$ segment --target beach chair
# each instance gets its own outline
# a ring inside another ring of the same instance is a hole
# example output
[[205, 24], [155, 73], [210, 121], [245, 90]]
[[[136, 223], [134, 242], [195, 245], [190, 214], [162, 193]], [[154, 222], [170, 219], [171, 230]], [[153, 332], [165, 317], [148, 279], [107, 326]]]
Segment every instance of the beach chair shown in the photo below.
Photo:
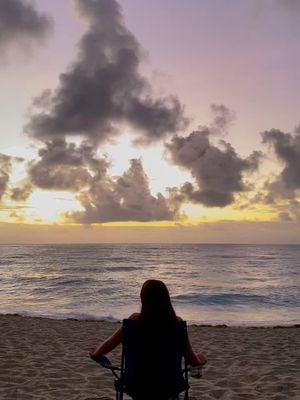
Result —
[[125, 393], [135, 400], [172, 400], [179, 399], [179, 395], [182, 393], [184, 400], [189, 400], [188, 367], [185, 355], [187, 339], [187, 327], [185, 321], [179, 321], [175, 323], [171, 334], [159, 329], [147, 329], [140, 321], [124, 319], [122, 329], [122, 347], [121, 366], [119, 367], [112, 365], [107, 357], [102, 356], [95, 359], [102, 367], [110, 369], [115, 377], [116, 400], [122, 400]]

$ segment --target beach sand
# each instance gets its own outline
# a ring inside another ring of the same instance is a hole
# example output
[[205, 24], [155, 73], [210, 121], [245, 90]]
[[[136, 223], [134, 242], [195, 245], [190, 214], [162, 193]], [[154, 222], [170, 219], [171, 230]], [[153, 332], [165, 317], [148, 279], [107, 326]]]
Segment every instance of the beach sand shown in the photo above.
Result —
[[[111, 373], [100, 367], [88, 357], [88, 350], [103, 340], [118, 328], [121, 324], [99, 321], [55, 320], [42, 318], [22, 317], [15, 315], [0, 315], [0, 398], [4, 400], [22, 399], [64, 400], [114, 399], [113, 377]], [[233, 400], [273, 400], [300, 399], [300, 327], [279, 328], [221, 327], [191, 326], [189, 329], [190, 340], [196, 352], [201, 351], [206, 355], [209, 361], [203, 371], [203, 377], [199, 379], [190, 378], [190, 396], [192, 400], [228, 399]], [[109, 356], [116, 364], [120, 356], [120, 347]]]

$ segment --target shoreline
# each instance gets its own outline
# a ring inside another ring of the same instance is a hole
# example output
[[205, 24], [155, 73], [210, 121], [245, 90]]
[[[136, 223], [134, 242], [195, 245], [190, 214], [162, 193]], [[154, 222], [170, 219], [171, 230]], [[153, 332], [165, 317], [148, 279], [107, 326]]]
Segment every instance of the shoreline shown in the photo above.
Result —
[[[215, 328], [246, 328], [253, 329], [266, 328], [264, 329], [270, 328], [272, 329], [285, 328], [289, 329], [290, 328], [300, 329], [300, 323], [284, 324], [263, 324], [263, 323], [256, 325], [248, 325], [245, 323], [240, 325], [236, 324], [220, 323], [213, 324], [209, 323], [201, 323], [187, 322], [188, 326], [202, 327]], [[24, 318], [43, 319], [47, 320], [62, 321], [71, 321], [94, 322], [105, 322], [109, 323], [118, 324], [122, 323], [122, 319], [100, 317], [99, 319], [95, 318], [80, 318], [72, 317], [62, 318], [43, 315], [33, 315], [17, 313], [0, 313], [0, 318], [4, 316], [10, 316]]]
[[[9, 400], [15, 398], [21, 400], [37, 399], [54, 400], [58, 399], [83, 400], [92, 399], [113, 400], [115, 396], [112, 374], [100, 367], [88, 357], [88, 350], [102, 342], [116, 330], [120, 323], [94, 320], [85, 321], [76, 319], [62, 320], [38, 317], [31, 317], [7, 314], [0, 316], [0, 399]], [[201, 379], [189, 379], [191, 400], [299, 400], [300, 386], [300, 342], [299, 327], [237, 327], [188, 325], [189, 339], [195, 351], [204, 353], [208, 359]], [[113, 364], [119, 365], [121, 346], [108, 355]]]

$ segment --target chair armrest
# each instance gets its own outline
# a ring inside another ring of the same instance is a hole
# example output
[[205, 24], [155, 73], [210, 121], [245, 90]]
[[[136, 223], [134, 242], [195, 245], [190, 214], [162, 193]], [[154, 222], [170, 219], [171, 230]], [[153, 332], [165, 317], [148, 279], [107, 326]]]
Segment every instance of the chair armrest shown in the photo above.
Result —
[[118, 370], [120, 371], [121, 369], [120, 367], [114, 366], [111, 363], [109, 359], [105, 356], [101, 356], [93, 358], [92, 359], [99, 364], [104, 368], [105, 368], [109, 369], [113, 371]]
[[190, 366], [189, 370], [190, 374], [190, 375], [192, 378], [196, 378], [198, 379], [202, 377], [202, 375], [203, 365], [199, 365], [197, 366]]

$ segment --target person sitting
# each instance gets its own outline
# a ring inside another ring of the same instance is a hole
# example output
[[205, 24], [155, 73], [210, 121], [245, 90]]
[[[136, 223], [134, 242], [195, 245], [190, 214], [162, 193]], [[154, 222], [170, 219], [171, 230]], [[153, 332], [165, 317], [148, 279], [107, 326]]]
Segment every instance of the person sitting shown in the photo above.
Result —
[[[168, 382], [166, 382], [166, 374], [160, 373], [164, 370], [163, 359], [171, 359], [170, 354], [176, 343], [172, 343], [176, 340], [176, 326], [184, 320], [177, 316], [172, 305], [168, 289], [162, 281], [152, 279], [144, 282], [140, 292], [141, 304], [141, 311], [138, 313], [134, 313], [128, 317], [128, 321], [137, 321], [141, 328], [146, 345], [140, 355], [144, 359], [135, 374], [135, 382], [130, 382], [135, 391], [138, 385], [141, 391], [141, 386], [146, 386], [150, 383], [150, 391], [162, 387], [168, 388]], [[123, 331], [123, 326], [116, 331], [116, 332], [97, 347], [93, 348], [90, 352], [90, 356], [93, 360], [105, 355], [122, 343]], [[199, 366], [203, 366], [207, 361], [206, 357], [200, 353], [196, 355], [187, 336], [184, 342], [186, 347], [183, 351], [187, 361], [192, 367]], [[183, 390], [184, 382], [178, 382], [178, 391]], [[134, 398], [146, 398], [131, 394], [129, 389], [129, 393]], [[152, 380], [153, 370], [155, 370], [155, 380]], [[159, 357], [163, 355], [166, 357]]]

